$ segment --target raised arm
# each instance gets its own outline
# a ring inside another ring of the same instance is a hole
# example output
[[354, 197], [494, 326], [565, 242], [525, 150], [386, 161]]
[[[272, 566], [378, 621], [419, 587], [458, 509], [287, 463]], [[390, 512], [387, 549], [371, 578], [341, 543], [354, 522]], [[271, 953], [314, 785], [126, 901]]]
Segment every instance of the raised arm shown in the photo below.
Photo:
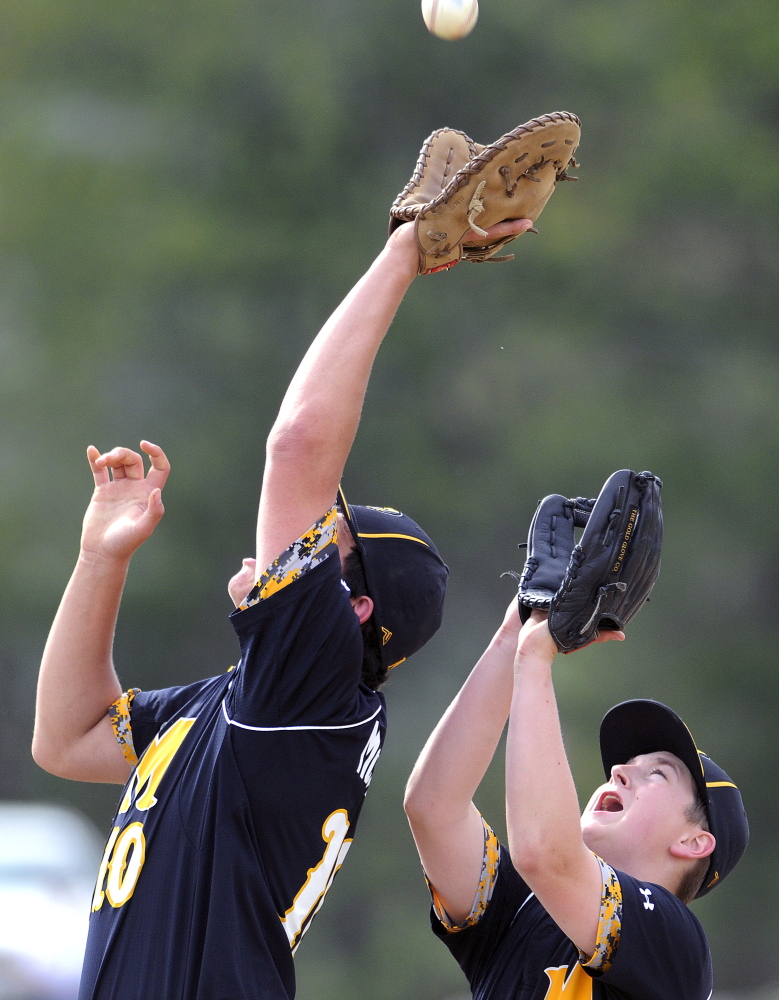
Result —
[[[265, 467], [257, 528], [257, 568], [258, 574], [332, 505], [355, 436], [373, 361], [403, 297], [417, 273], [418, 256], [413, 225], [404, 225], [395, 231], [374, 263], [335, 311], [310, 346], [290, 384], [267, 442]], [[528, 219], [493, 226], [489, 238], [523, 232], [532, 225]]]
[[[602, 890], [602, 879], [599, 864], [582, 839], [577, 792], [565, 752], [552, 677], [552, 663], [558, 650], [549, 632], [544, 613], [535, 611], [520, 633], [514, 668], [514, 681], [506, 753], [506, 795], [509, 848], [513, 864], [564, 933], [588, 957], [595, 951]], [[621, 632], [602, 632], [598, 641], [625, 638]]]
[[513, 664], [520, 625], [517, 604], [514, 600], [507, 611], [504, 621], [458, 694], [430, 737], [417, 762], [409, 780], [404, 804], [425, 872], [451, 920], [457, 925], [466, 919], [473, 905], [481, 873], [484, 850], [483, 823], [472, 799], [493, 757], [509, 713], [513, 683]]
[[86, 451], [96, 486], [85, 516], [78, 560], [49, 634], [40, 669], [32, 756], [41, 767], [56, 775], [77, 780], [124, 783], [130, 771], [114, 735], [106, 710], [122, 694], [112, 661], [113, 636], [124, 583], [132, 554], [152, 533], [164, 512], [161, 494], [170, 466], [161, 448], [146, 441], [140, 444], [152, 462], [145, 476], [142, 455], [122, 447], [102, 455], [92, 446]]

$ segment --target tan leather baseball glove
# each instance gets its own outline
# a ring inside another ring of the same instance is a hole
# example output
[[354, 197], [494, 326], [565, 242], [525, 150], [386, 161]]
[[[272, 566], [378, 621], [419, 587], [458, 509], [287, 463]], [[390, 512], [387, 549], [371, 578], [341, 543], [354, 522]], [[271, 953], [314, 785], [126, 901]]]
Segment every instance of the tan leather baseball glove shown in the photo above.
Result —
[[405, 222], [414, 222], [419, 252], [419, 274], [426, 274], [449, 268], [463, 258], [477, 262], [513, 259], [513, 255], [495, 257], [496, 252], [517, 236], [512, 236], [486, 243], [463, 245], [464, 237], [486, 237], [487, 228], [505, 220], [524, 219], [536, 221], [559, 181], [578, 179], [567, 174], [567, 168], [577, 166], [574, 156], [580, 137], [580, 122], [576, 116], [567, 112], [554, 112], [532, 120], [512, 130], [490, 145], [484, 146], [476, 143], [461, 131], [445, 128], [435, 131], [424, 143], [411, 179], [395, 200], [390, 211], [389, 233]]

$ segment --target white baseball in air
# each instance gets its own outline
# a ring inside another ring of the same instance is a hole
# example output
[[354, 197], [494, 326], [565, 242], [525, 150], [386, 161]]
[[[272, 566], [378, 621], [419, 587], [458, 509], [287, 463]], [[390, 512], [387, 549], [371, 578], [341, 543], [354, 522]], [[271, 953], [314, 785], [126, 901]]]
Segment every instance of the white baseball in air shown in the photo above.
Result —
[[428, 30], [437, 37], [447, 40], [456, 40], [468, 35], [476, 23], [479, 11], [478, 0], [422, 0], [421, 4], [423, 17]]

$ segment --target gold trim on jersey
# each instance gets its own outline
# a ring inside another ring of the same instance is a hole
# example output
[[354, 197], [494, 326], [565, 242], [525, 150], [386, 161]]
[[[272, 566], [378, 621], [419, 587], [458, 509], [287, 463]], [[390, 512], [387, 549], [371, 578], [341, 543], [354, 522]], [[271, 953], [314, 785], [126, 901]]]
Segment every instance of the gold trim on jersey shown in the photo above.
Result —
[[125, 758], [130, 765], [134, 766], [138, 763], [138, 759], [133, 742], [131, 723], [131, 706], [136, 694], [141, 690], [137, 688], [132, 688], [126, 692], [109, 707], [108, 711], [109, 717], [116, 739]]
[[586, 968], [604, 973], [610, 968], [617, 950], [621, 933], [622, 905], [622, 890], [616, 873], [612, 867], [595, 854], [599, 865], [603, 884], [599, 922], [595, 950], [589, 960], [585, 961], [586, 956], [582, 956], [581, 964]]
[[481, 918], [486, 910], [492, 896], [497, 874], [500, 855], [500, 848], [498, 840], [492, 829], [482, 817], [484, 833], [484, 852], [480, 879], [472, 908], [469, 915], [463, 923], [455, 925], [447, 914], [435, 889], [428, 879], [428, 886], [431, 892], [434, 910], [439, 920], [448, 933], [457, 933], [477, 923]]
[[319, 520], [294, 542], [276, 559], [265, 570], [259, 578], [255, 586], [240, 606], [240, 610], [245, 610], [276, 593], [325, 560], [337, 548], [337, 508], [334, 506]]

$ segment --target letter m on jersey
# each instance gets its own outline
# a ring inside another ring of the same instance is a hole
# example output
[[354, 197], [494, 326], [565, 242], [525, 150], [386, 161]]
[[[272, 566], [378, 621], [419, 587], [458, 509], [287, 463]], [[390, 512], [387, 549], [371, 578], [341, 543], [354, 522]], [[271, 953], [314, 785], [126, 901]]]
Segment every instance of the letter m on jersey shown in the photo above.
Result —
[[381, 750], [381, 744], [380, 727], [377, 721], [366, 745], [363, 750], [358, 763], [357, 771], [359, 775], [365, 783], [366, 787], [370, 785], [372, 778], [374, 769], [379, 757]]
[[544, 969], [550, 983], [549, 988], [545, 996], [545, 1000], [592, 1000], [592, 979], [578, 962], [570, 972], [567, 966]]
[[142, 756], [131, 777], [118, 813], [123, 814], [133, 805], [140, 811], [146, 811], [153, 807], [157, 801], [155, 794], [162, 779], [190, 729], [196, 720], [195, 718], [180, 718], [162, 735], [157, 735]]

